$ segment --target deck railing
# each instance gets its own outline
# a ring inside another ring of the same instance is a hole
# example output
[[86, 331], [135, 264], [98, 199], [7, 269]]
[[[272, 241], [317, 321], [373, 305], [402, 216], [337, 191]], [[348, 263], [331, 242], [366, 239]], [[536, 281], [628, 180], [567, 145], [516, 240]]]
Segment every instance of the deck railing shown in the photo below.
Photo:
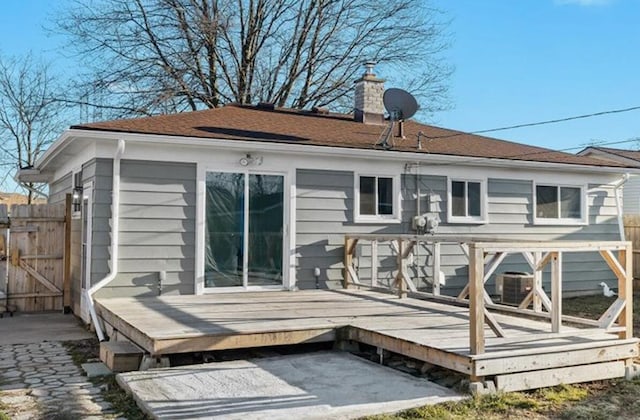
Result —
[[[632, 246], [630, 242], [613, 241], [503, 241], [492, 239], [421, 235], [346, 235], [345, 239], [344, 256], [344, 287], [384, 287], [378, 282], [379, 246], [383, 243], [389, 243], [395, 255], [395, 274], [389, 287], [396, 290], [400, 298], [409, 295], [469, 306], [470, 354], [482, 354], [485, 350], [485, 323], [500, 338], [506, 334], [489, 309], [497, 309], [502, 311], [550, 319], [551, 333], [560, 333], [563, 321], [579, 324], [617, 334], [622, 339], [632, 338]], [[618, 280], [618, 294], [616, 299], [598, 320], [562, 315], [563, 268], [563, 254], [598, 252]], [[487, 282], [509, 255], [521, 255], [533, 272], [533, 287], [518, 307], [494, 303], [484, 287]], [[441, 247], [445, 244], [457, 244], [468, 261], [468, 282], [457, 297], [440, 295]], [[409, 261], [417, 248], [427, 249], [432, 259], [431, 292], [420, 291], [408, 272]], [[359, 245], [370, 245], [370, 284], [365, 284], [359, 275], [362, 265], [356, 266]], [[547, 265], [551, 265], [551, 298], [547, 295], [542, 286], [543, 271]]]

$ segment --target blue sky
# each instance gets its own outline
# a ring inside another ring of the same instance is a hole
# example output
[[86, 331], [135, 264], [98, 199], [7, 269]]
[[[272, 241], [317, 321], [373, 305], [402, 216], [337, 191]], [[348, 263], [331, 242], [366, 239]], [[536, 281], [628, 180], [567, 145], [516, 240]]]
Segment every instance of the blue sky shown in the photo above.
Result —
[[[451, 81], [454, 109], [435, 116], [436, 125], [467, 131], [472, 131], [636, 106], [640, 105], [640, 0], [433, 0], [451, 19], [452, 48], [446, 53], [456, 69]], [[640, 136], [640, 110], [627, 113], [488, 134], [492, 136], [557, 149], [581, 146], [593, 141], [622, 141]], [[42, 27], [47, 24], [47, 19], [64, 0], [3, 0], [0, 15], [0, 52], [7, 54], [20, 54], [30, 50], [56, 60], [56, 66], [64, 66], [67, 62], [58, 55], [63, 39], [46, 34]], [[635, 147], [634, 142], [619, 147]]]
[[[518, 0], [440, 0], [435, 3], [453, 19], [451, 27], [453, 45], [448, 55], [456, 68], [451, 84], [455, 109], [436, 116], [438, 125], [472, 131], [565, 117], [640, 105], [640, 0]], [[640, 110], [628, 113], [488, 134], [492, 136], [558, 149], [578, 146], [595, 140], [618, 141], [640, 136]], [[619, 147], [635, 146], [630, 142]]]

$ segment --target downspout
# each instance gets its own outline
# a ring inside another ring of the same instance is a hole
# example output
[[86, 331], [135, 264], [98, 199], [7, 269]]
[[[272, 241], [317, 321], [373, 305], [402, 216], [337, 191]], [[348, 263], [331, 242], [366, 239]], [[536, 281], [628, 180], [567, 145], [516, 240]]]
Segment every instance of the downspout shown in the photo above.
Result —
[[113, 160], [112, 192], [111, 215], [112, 224], [111, 235], [111, 269], [109, 274], [97, 283], [86, 290], [86, 296], [92, 321], [94, 325], [99, 341], [104, 341], [105, 337], [103, 332], [94, 306], [93, 295], [105, 286], [114, 280], [118, 273], [119, 247], [119, 214], [120, 192], [120, 164], [121, 158], [125, 150], [125, 141], [120, 138]]
[[623, 185], [627, 182], [630, 177], [630, 173], [626, 173], [614, 186], [614, 193], [616, 205], [618, 225], [620, 238], [621, 242], [626, 240], [625, 236], [623, 215], [622, 198], [621, 200], [620, 192]]

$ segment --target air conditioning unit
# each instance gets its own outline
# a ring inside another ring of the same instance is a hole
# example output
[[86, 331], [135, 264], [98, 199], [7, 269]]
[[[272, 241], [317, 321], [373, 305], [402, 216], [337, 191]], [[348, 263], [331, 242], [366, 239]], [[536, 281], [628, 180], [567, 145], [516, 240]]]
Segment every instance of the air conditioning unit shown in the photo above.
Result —
[[526, 297], [534, 287], [533, 274], [522, 272], [505, 272], [496, 276], [496, 293], [500, 298], [502, 304], [513, 305], [518, 306]]

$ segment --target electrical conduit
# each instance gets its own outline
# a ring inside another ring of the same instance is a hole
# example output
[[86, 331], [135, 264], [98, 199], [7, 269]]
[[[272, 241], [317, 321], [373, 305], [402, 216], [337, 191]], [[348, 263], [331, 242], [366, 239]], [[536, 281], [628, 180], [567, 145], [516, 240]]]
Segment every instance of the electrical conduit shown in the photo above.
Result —
[[105, 337], [103, 332], [94, 306], [93, 295], [102, 288], [114, 280], [118, 272], [119, 248], [119, 215], [120, 193], [120, 161], [125, 149], [125, 141], [120, 138], [113, 160], [112, 194], [111, 213], [112, 226], [111, 233], [111, 269], [109, 274], [98, 282], [85, 291], [91, 317], [99, 341], [104, 341]]

